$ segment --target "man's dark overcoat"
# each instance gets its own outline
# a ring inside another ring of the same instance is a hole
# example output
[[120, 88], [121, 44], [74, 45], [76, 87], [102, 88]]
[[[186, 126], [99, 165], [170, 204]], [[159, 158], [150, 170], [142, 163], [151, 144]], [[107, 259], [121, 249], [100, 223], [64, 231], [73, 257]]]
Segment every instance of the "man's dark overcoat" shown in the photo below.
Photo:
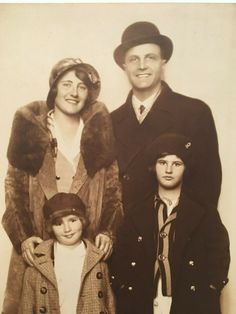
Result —
[[203, 204], [207, 203], [216, 205], [219, 197], [221, 186], [221, 166], [218, 149], [218, 141], [213, 117], [210, 109], [206, 104], [199, 100], [184, 96], [173, 92], [165, 82], [162, 82], [163, 87], [160, 95], [155, 102], [147, 116], [141, 125], [137, 120], [132, 105], [132, 92], [130, 92], [126, 101], [121, 107], [112, 112], [112, 116], [114, 131], [117, 143], [118, 157], [118, 162], [120, 170], [120, 175], [123, 191], [123, 199], [126, 212], [132, 207], [135, 202], [149, 193], [155, 185], [150, 174], [145, 165], [145, 157], [144, 153], [147, 146], [160, 134], [173, 132], [182, 134], [189, 137], [192, 141], [193, 145], [193, 154], [196, 158], [191, 168], [191, 180], [186, 179], [186, 190], [190, 197]]
[[[173, 286], [171, 314], [220, 314], [219, 296], [222, 288], [228, 281], [227, 276], [230, 258], [228, 233], [222, 223], [218, 212], [213, 208], [209, 210], [191, 200], [186, 195], [182, 195], [177, 209], [177, 216], [175, 224], [175, 239], [171, 256], [172, 288]], [[117, 304], [117, 314], [153, 314], [154, 280], [154, 267], [158, 243], [157, 228], [157, 216], [154, 207], [154, 197], [149, 197], [126, 216], [123, 225], [121, 226], [114, 253], [110, 262], [110, 267], [112, 286], [115, 293]], [[215, 286], [216, 290], [209, 288], [211, 284]]]

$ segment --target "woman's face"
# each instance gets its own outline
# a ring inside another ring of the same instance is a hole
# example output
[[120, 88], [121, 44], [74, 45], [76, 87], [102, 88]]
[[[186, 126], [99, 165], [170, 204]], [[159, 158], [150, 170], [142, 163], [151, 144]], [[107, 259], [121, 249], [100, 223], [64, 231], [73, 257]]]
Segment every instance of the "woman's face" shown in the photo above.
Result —
[[60, 79], [57, 84], [57, 94], [55, 98], [55, 111], [58, 110], [67, 115], [77, 115], [81, 110], [84, 106], [88, 95], [88, 89], [84, 82], [78, 78], [75, 74], [74, 69], [64, 74]]

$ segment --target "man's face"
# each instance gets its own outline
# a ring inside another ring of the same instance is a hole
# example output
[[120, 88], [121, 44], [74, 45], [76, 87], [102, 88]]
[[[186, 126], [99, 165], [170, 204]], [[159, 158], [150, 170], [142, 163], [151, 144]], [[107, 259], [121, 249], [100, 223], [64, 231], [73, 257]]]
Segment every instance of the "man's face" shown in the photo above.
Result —
[[67, 246], [73, 245], [81, 241], [81, 237], [83, 228], [83, 226], [80, 219], [77, 215], [68, 215], [57, 219], [52, 226], [53, 231], [56, 238], [58, 242], [64, 245], [69, 245]]
[[160, 186], [166, 189], [173, 189], [177, 187], [181, 186], [182, 183], [185, 166], [183, 162], [180, 158], [175, 155], [167, 155], [167, 156], [157, 159], [155, 167], [156, 172], [156, 176]]
[[84, 106], [86, 100], [88, 96], [88, 89], [86, 85], [80, 79], [76, 77], [74, 70], [68, 72], [58, 81], [57, 86], [57, 94], [55, 98], [55, 111], [58, 110], [67, 115], [74, 115], [79, 113]]
[[147, 43], [130, 48], [126, 53], [123, 67], [133, 88], [134, 91], [144, 92], [149, 94], [153, 94], [160, 84], [164, 66], [166, 62], [161, 55], [161, 50], [159, 46], [151, 43]]

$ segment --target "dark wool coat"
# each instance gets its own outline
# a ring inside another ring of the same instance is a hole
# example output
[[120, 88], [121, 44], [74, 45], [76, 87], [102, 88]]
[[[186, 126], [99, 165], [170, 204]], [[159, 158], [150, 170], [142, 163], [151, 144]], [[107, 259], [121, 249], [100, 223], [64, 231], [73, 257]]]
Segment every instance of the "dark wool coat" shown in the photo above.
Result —
[[[173, 290], [172, 297], [172, 304], [170, 314], [220, 314], [219, 296], [222, 288], [228, 281], [227, 276], [230, 258], [229, 253], [229, 243], [228, 234], [221, 221], [218, 211], [214, 209], [206, 209], [182, 194], [177, 211], [176, 226], [171, 263], [172, 283]], [[157, 216], [154, 207], [154, 198], [150, 197], [126, 216], [124, 222], [119, 231], [115, 250], [110, 261], [110, 271], [112, 283], [116, 298], [118, 314], [153, 314], [154, 278], [154, 266], [157, 252], [158, 240], [156, 236], [157, 226]], [[209, 288], [211, 284], [215, 286], [216, 290]]]
[[129, 211], [135, 201], [143, 197], [151, 191], [155, 185], [145, 163], [145, 149], [159, 134], [173, 132], [182, 134], [191, 138], [193, 145], [193, 155], [195, 158], [192, 168], [190, 179], [186, 179], [186, 190], [190, 197], [203, 204], [207, 203], [216, 205], [219, 197], [221, 185], [221, 167], [218, 149], [218, 144], [216, 131], [212, 114], [209, 108], [206, 104], [199, 100], [187, 97], [173, 92], [165, 82], [162, 82], [163, 88], [160, 95], [155, 102], [142, 124], [139, 124], [132, 106], [132, 93], [130, 93], [125, 103], [111, 114], [113, 122], [115, 136], [117, 143], [118, 157], [118, 161], [123, 192], [124, 207], [125, 211]]
[[[5, 182], [6, 194], [6, 210], [3, 216], [2, 223], [14, 247], [13, 253], [9, 270], [9, 275], [4, 303], [4, 313], [14, 313], [11, 307], [16, 308], [21, 289], [22, 277], [25, 268], [20, 249], [22, 241], [34, 235], [47, 239], [48, 235], [45, 229], [45, 222], [43, 217], [42, 208], [46, 198], [48, 199], [57, 193], [55, 166], [49, 133], [46, 126], [47, 105], [43, 102], [34, 102], [17, 110], [14, 118], [8, 151], [9, 166]], [[115, 160], [114, 143], [110, 116], [104, 104], [95, 101], [83, 115], [84, 127], [81, 140], [81, 157], [69, 192], [79, 195], [87, 207], [88, 215], [90, 220], [89, 235], [94, 236], [100, 232], [108, 232], [114, 236], [123, 214], [117, 162]]]
[[[60, 310], [57, 283], [51, 256], [52, 250], [53, 240], [49, 240], [40, 244], [36, 249], [35, 253], [38, 257], [36, 258], [34, 267], [28, 267], [25, 272], [24, 281], [20, 305], [18, 314], [46, 313], [53, 314], [60, 314]], [[78, 298], [77, 310], [76, 314], [115, 314], [115, 310], [114, 297], [110, 285], [108, 271], [106, 263], [102, 262], [103, 253], [88, 241], [86, 241], [87, 249], [81, 277], [81, 286]]]

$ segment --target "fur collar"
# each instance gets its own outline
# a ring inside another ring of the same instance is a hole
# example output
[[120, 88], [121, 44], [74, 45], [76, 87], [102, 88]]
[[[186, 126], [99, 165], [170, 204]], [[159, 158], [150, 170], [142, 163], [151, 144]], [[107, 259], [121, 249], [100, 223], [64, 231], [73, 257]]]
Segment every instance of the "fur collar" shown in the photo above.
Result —
[[[45, 102], [39, 101], [38, 102], [34, 102], [21, 108], [16, 112], [13, 122], [9, 145], [7, 155], [9, 161], [11, 165], [32, 175], [36, 175], [41, 167], [47, 149], [50, 144], [50, 135], [46, 127], [46, 118], [48, 110]], [[110, 165], [115, 158], [114, 138], [110, 116], [104, 104], [100, 102], [94, 102], [87, 111], [83, 113], [82, 118], [84, 122], [84, 127], [81, 140], [81, 152], [88, 175], [92, 176], [99, 170]]]

